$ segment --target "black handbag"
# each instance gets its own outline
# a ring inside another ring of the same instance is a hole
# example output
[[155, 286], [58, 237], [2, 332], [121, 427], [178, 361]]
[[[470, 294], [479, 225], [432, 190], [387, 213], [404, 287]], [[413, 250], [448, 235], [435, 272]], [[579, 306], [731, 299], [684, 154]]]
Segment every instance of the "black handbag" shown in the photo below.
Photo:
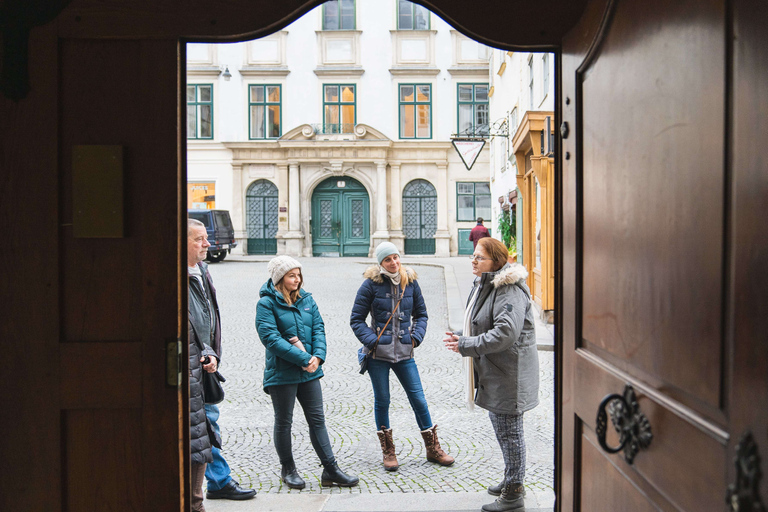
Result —
[[366, 347], [361, 347], [358, 353], [359, 365], [359, 372], [361, 375], [366, 373], [368, 367], [368, 363], [371, 356], [375, 351], [377, 347], [381, 337], [397, 309], [404, 295], [404, 289], [393, 310], [384, 326], [380, 331], [372, 350], [365, 353]]
[[[225, 378], [218, 370], [214, 372], [210, 373], [202, 369], [202, 383], [204, 403], [214, 405], [221, 403], [224, 399], [225, 393], [221, 383], [226, 382]], [[195, 334], [195, 341], [202, 354], [204, 351], [204, 346], [201, 341], [194, 322], [189, 322]], [[206, 356], [204, 364], [208, 364], [209, 356]]]
[[226, 380], [218, 370], [212, 373], [207, 372], [203, 369], [203, 378], [202, 382], [203, 386], [203, 391], [204, 403], [209, 404], [220, 404], [224, 399], [225, 393], [221, 383], [226, 382]]

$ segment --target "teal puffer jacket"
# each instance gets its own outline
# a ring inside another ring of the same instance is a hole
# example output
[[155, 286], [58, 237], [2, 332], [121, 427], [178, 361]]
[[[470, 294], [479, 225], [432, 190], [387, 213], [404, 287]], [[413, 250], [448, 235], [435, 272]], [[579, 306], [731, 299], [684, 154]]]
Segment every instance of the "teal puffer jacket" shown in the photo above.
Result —
[[[266, 350], [266, 357], [263, 384], [264, 391], [269, 393], [268, 388], [275, 385], [296, 384], [323, 377], [322, 363], [326, 360], [326, 343], [324, 323], [315, 302], [310, 293], [300, 290], [300, 296], [294, 305], [288, 305], [279, 291], [274, 287], [271, 278], [261, 287], [255, 322], [259, 337]], [[307, 366], [312, 356], [320, 358], [320, 365], [314, 373], [305, 372], [302, 368]], [[294, 336], [298, 337], [306, 349], [306, 353], [287, 341]]]

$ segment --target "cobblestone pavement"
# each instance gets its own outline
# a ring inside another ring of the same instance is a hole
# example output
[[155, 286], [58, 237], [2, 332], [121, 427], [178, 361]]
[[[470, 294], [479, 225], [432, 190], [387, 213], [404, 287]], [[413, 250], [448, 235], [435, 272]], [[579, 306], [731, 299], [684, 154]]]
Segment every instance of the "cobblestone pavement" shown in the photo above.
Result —
[[[448, 325], [443, 268], [411, 264], [417, 272], [427, 302], [429, 321], [426, 339], [415, 353], [432, 419], [437, 425], [441, 444], [457, 461], [449, 468], [426, 462], [422, 438], [405, 394], [392, 374], [390, 415], [400, 468], [397, 472], [384, 472], [373, 416], [373, 396], [369, 378], [358, 374], [357, 351], [359, 344], [349, 326], [351, 306], [367, 265], [343, 259], [327, 258], [305, 258], [300, 260], [304, 266], [305, 289], [313, 294], [325, 322], [328, 348], [322, 383], [327, 424], [334, 452], [342, 469], [360, 477], [360, 486], [351, 488], [320, 488], [322, 469], [310, 443], [307, 426], [298, 402], [294, 413], [293, 450], [298, 470], [308, 485], [303, 491], [289, 489], [280, 481], [280, 465], [272, 443], [273, 412], [270, 398], [261, 388], [264, 363], [264, 348], [258, 339], [254, 321], [259, 289], [267, 279], [266, 262], [228, 262], [209, 266], [217, 289], [222, 316], [223, 350], [222, 373], [227, 377], [225, 402], [220, 404], [223, 452], [235, 478], [242, 484], [263, 493], [405, 493], [482, 491], [502, 477], [504, 464], [486, 411], [478, 408], [469, 412], [461, 399], [461, 357], [443, 348], [442, 337]], [[552, 490], [554, 470], [553, 352], [540, 351], [541, 381], [540, 406], [525, 415], [527, 450], [526, 486], [535, 493]]]

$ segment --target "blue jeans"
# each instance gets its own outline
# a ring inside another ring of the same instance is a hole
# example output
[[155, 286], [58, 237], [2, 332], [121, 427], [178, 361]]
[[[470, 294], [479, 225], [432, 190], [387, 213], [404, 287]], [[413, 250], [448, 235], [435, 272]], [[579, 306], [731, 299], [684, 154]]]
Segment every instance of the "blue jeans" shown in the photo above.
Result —
[[[221, 454], [220, 450], [216, 447], [212, 447], [212, 451], [213, 461], [207, 464], [205, 472], [205, 477], [207, 480], [207, 491], [216, 491], [222, 489], [231, 481], [230, 468], [228, 464]], [[216, 433], [220, 434], [220, 428], [217, 422], [220, 415], [219, 409], [217, 405], [209, 404], [205, 404], [206, 415]]]
[[392, 363], [375, 359], [369, 359], [368, 372], [372, 383], [374, 394], [374, 408], [377, 431], [383, 428], [390, 428], [389, 417], [390, 394], [389, 383], [389, 371], [393, 370], [406, 393], [420, 430], [426, 430], [433, 426], [415, 360], [411, 358], [397, 363]]
[[296, 384], [275, 385], [268, 388], [269, 394], [272, 400], [274, 412], [274, 444], [279, 458], [282, 465], [288, 465], [293, 459], [291, 437], [291, 432], [294, 406], [297, 398], [302, 408], [309, 427], [309, 434], [311, 443], [322, 464], [328, 466], [334, 463], [335, 459], [325, 423], [323, 405], [322, 391], [319, 379], [314, 379], [307, 382]]

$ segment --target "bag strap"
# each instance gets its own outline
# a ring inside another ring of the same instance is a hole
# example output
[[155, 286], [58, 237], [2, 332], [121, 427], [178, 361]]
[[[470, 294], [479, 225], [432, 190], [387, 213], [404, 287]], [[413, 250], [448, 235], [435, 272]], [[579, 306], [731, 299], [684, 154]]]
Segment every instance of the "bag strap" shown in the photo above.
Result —
[[371, 353], [375, 351], [379, 343], [380, 339], [389, 323], [397, 310], [401, 301], [404, 296], [404, 289], [403, 289], [397, 302], [387, 321], [384, 326], [381, 330], [378, 336]]

